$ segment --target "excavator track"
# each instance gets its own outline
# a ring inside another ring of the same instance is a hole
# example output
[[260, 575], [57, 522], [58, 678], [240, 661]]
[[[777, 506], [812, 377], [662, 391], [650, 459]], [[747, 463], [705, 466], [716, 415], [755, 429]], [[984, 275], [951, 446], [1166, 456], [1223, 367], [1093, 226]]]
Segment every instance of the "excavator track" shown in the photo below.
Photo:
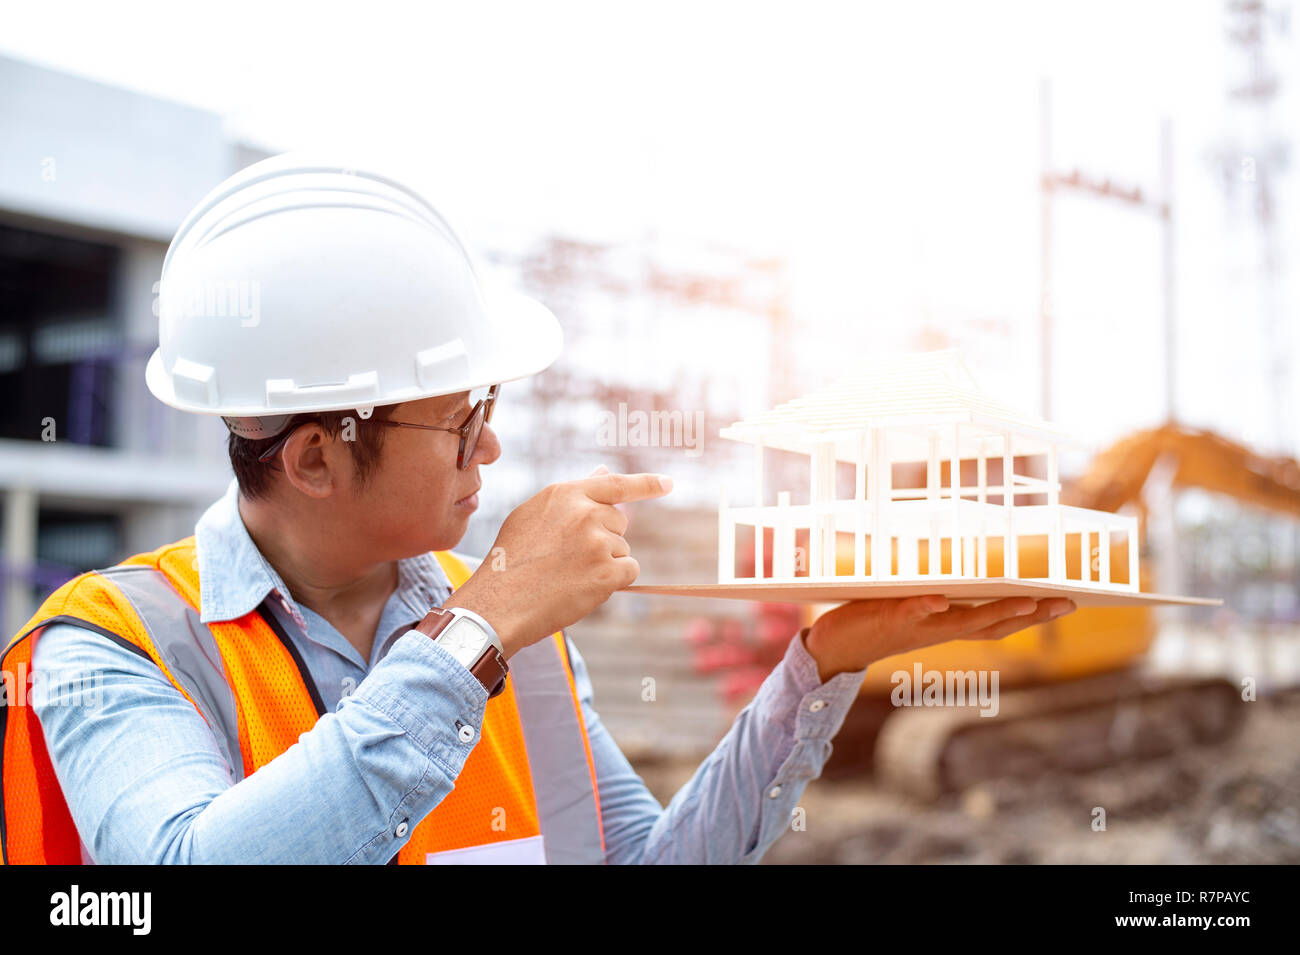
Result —
[[975, 707], [897, 707], [880, 725], [874, 748], [876, 777], [890, 786], [924, 798], [964, 789], [992, 778], [1033, 778], [1051, 773], [1090, 771], [1128, 760], [1165, 755], [1186, 747], [1223, 741], [1236, 733], [1245, 712], [1237, 687], [1225, 680], [1153, 677], [1123, 672], [1055, 685], [1004, 690], [999, 695], [997, 715], [987, 718]]

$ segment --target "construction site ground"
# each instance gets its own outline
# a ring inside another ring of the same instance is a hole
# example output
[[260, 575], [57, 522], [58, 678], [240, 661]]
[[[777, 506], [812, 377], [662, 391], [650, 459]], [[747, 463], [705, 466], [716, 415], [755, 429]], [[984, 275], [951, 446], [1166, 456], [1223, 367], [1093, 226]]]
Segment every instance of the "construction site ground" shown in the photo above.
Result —
[[[1074, 776], [1056, 775], [1029, 781], [995, 781], [927, 803], [881, 787], [867, 774], [857, 778], [812, 780], [801, 801], [806, 829], [787, 831], [766, 854], [764, 864], [957, 863], [1046, 864], [1300, 864], [1300, 691], [1292, 690], [1254, 702], [1238, 735], [1227, 743], [1190, 749], [1167, 757]], [[663, 805], [698, 767], [698, 760], [639, 754], [633, 764]], [[1095, 807], [1105, 808], [1105, 831], [1093, 830]]]

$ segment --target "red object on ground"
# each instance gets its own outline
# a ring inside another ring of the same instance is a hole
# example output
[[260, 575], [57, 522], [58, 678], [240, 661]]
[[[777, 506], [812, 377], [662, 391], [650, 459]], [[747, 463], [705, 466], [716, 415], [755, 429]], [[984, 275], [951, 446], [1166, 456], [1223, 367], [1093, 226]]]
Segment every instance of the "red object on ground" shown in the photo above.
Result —
[[719, 674], [718, 693], [731, 705], [753, 694], [784, 655], [790, 643], [798, 634], [802, 623], [803, 608], [799, 605], [776, 603], [757, 603], [752, 619], [699, 617], [687, 624], [685, 636], [693, 651], [694, 670], [699, 674], [714, 673]]

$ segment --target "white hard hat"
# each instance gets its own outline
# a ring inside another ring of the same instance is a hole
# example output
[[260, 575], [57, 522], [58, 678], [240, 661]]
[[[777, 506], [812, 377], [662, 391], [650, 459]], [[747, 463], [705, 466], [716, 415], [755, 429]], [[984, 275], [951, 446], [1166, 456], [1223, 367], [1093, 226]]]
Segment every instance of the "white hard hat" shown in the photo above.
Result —
[[164, 259], [159, 299], [159, 345], [145, 369], [148, 388], [163, 402], [180, 410], [223, 415], [232, 431], [250, 437], [272, 436], [296, 413], [354, 409], [367, 418], [374, 406], [461, 392], [534, 374], [549, 366], [561, 352], [562, 332], [552, 312], [526, 296], [487, 290], [480, 281], [464, 247], [444, 218], [417, 192], [382, 173], [288, 153], [251, 165], [217, 187], [184, 219]]

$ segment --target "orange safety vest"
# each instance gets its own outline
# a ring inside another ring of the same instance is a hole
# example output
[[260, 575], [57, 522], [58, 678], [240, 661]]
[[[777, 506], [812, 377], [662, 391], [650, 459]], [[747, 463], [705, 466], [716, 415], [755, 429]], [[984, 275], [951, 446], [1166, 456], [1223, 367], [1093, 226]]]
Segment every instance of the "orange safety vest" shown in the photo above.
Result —
[[[257, 609], [238, 619], [201, 624], [198, 613], [200, 586], [193, 536], [101, 571], [88, 572], [64, 584], [47, 599], [0, 656], [5, 698], [0, 714], [0, 849], [4, 864], [81, 864], [81, 842], [50, 760], [35, 711], [25, 700], [35, 639], [51, 623], [72, 623], [146, 655], [200, 712], [225, 750], [237, 783], [284, 752], [325, 713], [319, 694], [297, 651], [269, 610]], [[506, 690], [488, 701], [482, 727], [451, 793], [413, 827], [396, 860], [402, 864], [423, 864], [427, 854], [541, 836], [547, 862], [603, 863], [604, 841], [594, 763], [563, 633], [558, 633], [512, 656]], [[455, 589], [470, 576], [469, 567], [450, 551], [434, 553]]]

